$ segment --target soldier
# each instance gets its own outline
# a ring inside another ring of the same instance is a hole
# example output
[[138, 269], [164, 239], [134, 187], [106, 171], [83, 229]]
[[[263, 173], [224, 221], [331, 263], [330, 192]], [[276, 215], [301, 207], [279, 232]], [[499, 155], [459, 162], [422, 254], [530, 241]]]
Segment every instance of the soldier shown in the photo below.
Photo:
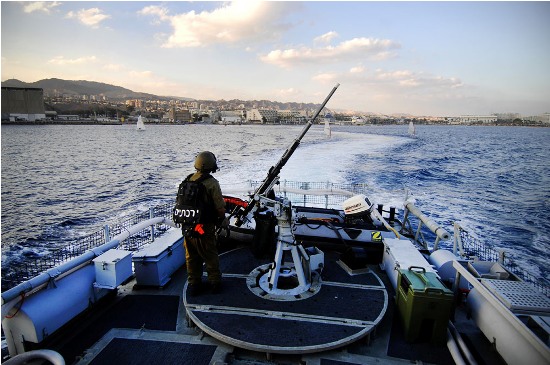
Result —
[[218, 181], [209, 174], [218, 170], [216, 157], [212, 152], [204, 151], [197, 155], [194, 166], [197, 171], [187, 179], [193, 181], [201, 179], [204, 186], [204, 212], [193, 230], [184, 230], [186, 255], [186, 263], [188, 274], [188, 283], [189, 295], [194, 296], [200, 294], [203, 288], [202, 279], [203, 263], [205, 263], [211, 292], [215, 294], [221, 292], [221, 275], [216, 239], [216, 225], [227, 228], [229, 222], [225, 216], [225, 205], [220, 186]]

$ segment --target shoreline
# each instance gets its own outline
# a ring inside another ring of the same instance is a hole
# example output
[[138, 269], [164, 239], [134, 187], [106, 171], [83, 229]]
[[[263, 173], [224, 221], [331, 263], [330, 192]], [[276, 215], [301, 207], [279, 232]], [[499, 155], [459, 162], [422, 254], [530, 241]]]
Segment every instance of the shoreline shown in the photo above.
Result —
[[77, 120], [72, 121], [15, 121], [1, 121], [1, 125], [121, 125], [126, 124], [131, 125], [128, 123], [114, 122], [101, 122], [97, 121]]
[[[53, 121], [9, 121], [3, 120], [0, 125], [120, 125], [135, 126], [135, 123], [123, 123], [119, 121], [93, 121], [89, 120]], [[416, 126], [462, 126], [485, 127], [540, 127], [545, 128], [550, 127], [550, 124], [454, 124], [432, 123], [417, 123]], [[384, 123], [368, 124], [357, 125], [349, 124], [340, 124], [336, 123], [331, 125], [338, 126], [352, 126], [356, 127], [369, 126], [407, 126], [407, 124]], [[145, 125], [178, 125], [182, 126], [196, 124], [224, 125], [225, 124], [213, 123], [204, 123], [200, 122], [192, 123], [181, 123], [157, 122], [155, 123], [145, 123]], [[242, 123], [241, 125], [263, 125], [267, 126], [280, 125], [287, 125], [289, 124], [261, 123]], [[234, 124], [228, 123], [227, 125], [232, 125]], [[304, 125], [305, 123], [295, 125]]]
[[[123, 123], [119, 121], [102, 121], [80, 120], [66, 120], [62, 121], [1, 121], [1, 125], [122, 125], [135, 126], [137, 123], [129, 123], [127, 122]], [[145, 123], [145, 125], [186, 125], [182, 123], [178, 124], [174, 123], [164, 123], [161, 122], [157, 123]], [[195, 123], [185, 123], [188, 124], [197, 124]]]

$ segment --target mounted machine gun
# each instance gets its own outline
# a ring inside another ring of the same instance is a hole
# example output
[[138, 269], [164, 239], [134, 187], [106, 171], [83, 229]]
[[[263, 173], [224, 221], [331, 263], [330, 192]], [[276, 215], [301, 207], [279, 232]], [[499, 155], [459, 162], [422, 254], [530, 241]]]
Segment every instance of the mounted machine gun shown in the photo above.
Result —
[[[277, 222], [277, 240], [274, 260], [257, 280], [260, 286], [264, 291], [277, 300], [285, 300], [307, 294], [320, 276], [320, 272], [324, 265], [324, 255], [321, 251], [307, 252], [302, 245], [296, 243], [292, 228], [293, 224], [293, 212], [290, 201], [286, 200], [274, 199], [268, 196], [274, 185], [278, 183], [280, 171], [290, 158], [313, 123], [339, 86], [338, 83], [328, 95], [314, 115], [308, 122], [300, 134], [286, 151], [276, 165], [271, 167], [266, 177], [253, 194], [246, 208], [237, 207], [231, 214], [236, 217], [236, 224], [237, 228], [242, 225], [250, 212], [261, 207], [270, 210]], [[284, 258], [285, 251], [291, 254], [292, 263], [285, 263]]]
[[273, 187], [278, 181], [278, 177], [281, 170], [285, 165], [298, 147], [302, 139], [313, 124], [315, 120], [324, 108], [340, 84], [334, 85], [334, 87], [318, 109], [312, 119], [309, 120], [300, 134], [287, 149], [276, 165], [271, 167], [266, 177], [263, 181], [251, 196], [251, 199], [246, 207], [247, 208], [237, 207], [235, 208], [231, 215], [236, 217], [236, 226], [242, 226], [243, 221], [252, 210], [256, 206], [260, 196], [265, 196]]

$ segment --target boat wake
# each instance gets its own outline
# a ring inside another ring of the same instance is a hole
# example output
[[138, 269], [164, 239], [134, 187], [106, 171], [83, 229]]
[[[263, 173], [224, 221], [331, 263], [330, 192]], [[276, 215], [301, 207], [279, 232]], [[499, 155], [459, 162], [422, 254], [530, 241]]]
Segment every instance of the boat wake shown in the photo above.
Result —
[[[293, 156], [281, 171], [280, 180], [341, 183], [345, 182], [358, 183], [364, 182], [354, 178], [358, 170], [362, 169], [364, 165], [371, 162], [367, 159], [363, 159], [366, 153], [382, 156], [385, 155], [398, 146], [408, 143], [410, 139], [405, 137], [373, 135], [363, 133], [337, 132], [333, 131], [331, 139], [326, 139], [321, 128], [311, 128], [309, 135], [296, 151]], [[220, 182], [223, 191], [239, 191], [246, 190], [248, 186], [247, 182], [251, 180], [255, 181], [265, 179], [265, 172], [275, 163], [281, 152], [275, 150], [271, 150], [240, 163], [228, 172], [220, 171], [216, 177]]]

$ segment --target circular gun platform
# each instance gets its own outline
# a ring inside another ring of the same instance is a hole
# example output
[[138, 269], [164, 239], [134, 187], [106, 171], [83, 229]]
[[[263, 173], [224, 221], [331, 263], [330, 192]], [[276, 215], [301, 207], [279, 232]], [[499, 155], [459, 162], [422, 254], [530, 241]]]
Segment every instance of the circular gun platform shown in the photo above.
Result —
[[307, 295], [300, 295], [288, 300], [274, 300], [250, 284], [270, 260], [256, 260], [248, 248], [241, 248], [220, 255], [220, 264], [223, 275], [223, 291], [218, 294], [205, 293], [198, 296], [188, 296], [186, 284], [183, 296], [188, 318], [202, 330], [218, 340], [237, 347], [260, 352], [294, 354], [318, 352], [336, 348], [352, 343], [369, 334], [382, 319], [388, 306], [388, 294], [380, 278], [372, 271], [351, 275], [338, 263], [339, 255], [325, 252], [325, 264], [319, 284], [311, 288]]

